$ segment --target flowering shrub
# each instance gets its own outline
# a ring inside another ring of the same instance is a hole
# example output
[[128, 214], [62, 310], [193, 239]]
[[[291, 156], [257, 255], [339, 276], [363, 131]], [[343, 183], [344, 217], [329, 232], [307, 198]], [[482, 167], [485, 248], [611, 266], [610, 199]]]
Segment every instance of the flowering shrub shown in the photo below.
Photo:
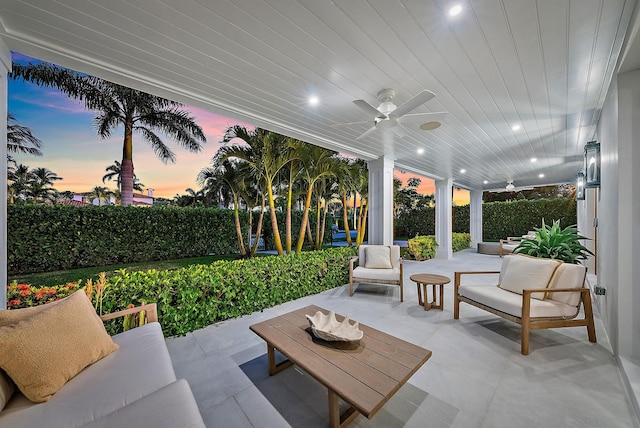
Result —
[[16, 280], [7, 286], [7, 303], [8, 309], [16, 309], [35, 306], [48, 303], [66, 297], [80, 288], [79, 282], [73, 282], [63, 285], [48, 287], [38, 287], [25, 284], [18, 284]]
[[[265, 257], [230, 261], [220, 260], [208, 265], [198, 265], [172, 270], [154, 270], [129, 272], [121, 270], [107, 280], [103, 274], [96, 280], [51, 287], [36, 287], [14, 282], [8, 286], [7, 300], [11, 309], [33, 306], [63, 298], [79, 289], [84, 289], [99, 313], [111, 313], [127, 308], [130, 303], [138, 305], [144, 302], [157, 303], [160, 323], [166, 336], [182, 335], [216, 322], [248, 314], [292, 300], [343, 285], [348, 282], [348, 261], [358, 250], [354, 247], [336, 247], [331, 249], [274, 257]], [[122, 320], [105, 322], [108, 333], [113, 334], [123, 331]]]

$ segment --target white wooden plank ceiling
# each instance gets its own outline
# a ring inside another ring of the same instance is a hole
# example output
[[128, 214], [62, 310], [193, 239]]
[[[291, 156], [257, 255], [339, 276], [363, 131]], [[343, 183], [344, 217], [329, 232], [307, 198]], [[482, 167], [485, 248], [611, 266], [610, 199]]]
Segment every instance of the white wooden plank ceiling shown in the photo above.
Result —
[[[580, 168], [583, 145], [593, 137], [635, 1], [629, 0], [245, 0], [78, 0], [36, 1], [0, 0], [0, 36], [9, 49], [193, 105], [368, 160], [384, 155], [394, 159], [397, 168], [437, 178], [453, 178], [456, 186], [478, 189], [502, 188], [510, 178], [516, 186], [571, 182]], [[373, 118], [351, 102], [362, 98], [377, 107], [376, 93], [385, 87], [395, 89], [397, 106], [426, 88], [437, 96], [410, 113], [449, 111], [439, 128], [425, 132], [413, 124], [405, 138], [378, 129], [360, 141], [355, 139], [373, 125]], [[461, 13], [453, 18], [447, 13], [456, 3], [463, 7]], [[319, 102], [315, 107], [308, 104], [308, 97], [317, 95]], [[357, 121], [370, 121], [360, 125], [334, 126]]]

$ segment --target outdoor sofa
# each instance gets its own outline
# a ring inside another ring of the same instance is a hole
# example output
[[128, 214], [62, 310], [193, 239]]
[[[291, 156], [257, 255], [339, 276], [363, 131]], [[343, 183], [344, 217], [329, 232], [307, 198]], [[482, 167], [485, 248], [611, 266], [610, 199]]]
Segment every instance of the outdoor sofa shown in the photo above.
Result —
[[[524, 255], [509, 255], [504, 257], [500, 272], [454, 272], [454, 320], [459, 318], [461, 301], [522, 325], [521, 353], [526, 356], [529, 352], [529, 336], [531, 330], [551, 328], [583, 326], [587, 327], [589, 342], [597, 342], [589, 287], [584, 286], [587, 268], [583, 265], [564, 263], [557, 260], [531, 257]], [[462, 278], [477, 276], [487, 278], [462, 284]], [[582, 305], [584, 316], [578, 317]], [[498, 280], [492, 279], [499, 273]]]
[[[110, 338], [85, 293], [81, 290], [62, 300], [38, 307], [0, 312], [0, 365], [6, 372], [0, 371], [0, 427], [44, 427], [48, 428], [97, 427], [205, 427], [189, 385], [185, 380], [177, 380], [159, 323], [157, 317], [155, 303], [123, 312], [147, 311], [149, 323], [114, 336]], [[92, 354], [88, 358], [97, 360], [75, 374], [73, 372], [85, 363], [80, 355]], [[20, 359], [28, 372], [25, 377], [19, 371], [23, 368], [15, 362], [16, 357]], [[6, 378], [13, 375], [20, 389]], [[21, 338], [16, 329], [21, 330], [30, 337]], [[38, 361], [38, 353], [46, 354], [46, 360]], [[22, 393], [23, 388], [31, 398], [41, 402], [33, 402]], [[51, 373], [63, 379], [46, 379]], [[76, 368], [68, 372], [66, 366], [74, 364]], [[45, 372], [33, 375], [39, 366]], [[51, 394], [61, 381], [64, 386]], [[43, 390], [36, 382], [42, 382], [47, 386]], [[68, 338], [79, 333], [77, 338]], [[45, 389], [57, 383], [52, 389]]]

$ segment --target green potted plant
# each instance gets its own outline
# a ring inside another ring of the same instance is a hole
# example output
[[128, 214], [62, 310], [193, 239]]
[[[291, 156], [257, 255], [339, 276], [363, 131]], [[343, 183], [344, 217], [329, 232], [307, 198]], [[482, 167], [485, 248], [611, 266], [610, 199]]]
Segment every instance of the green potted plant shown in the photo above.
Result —
[[514, 249], [514, 253], [524, 254], [536, 257], [545, 258], [557, 259], [567, 263], [577, 264], [587, 259], [588, 255], [595, 255], [591, 251], [581, 244], [580, 240], [587, 238], [578, 234], [578, 230], [575, 224], [562, 229], [559, 220], [555, 220], [551, 226], [545, 224], [543, 219], [541, 228], [536, 228], [535, 238], [524, 238], [518, 246]]

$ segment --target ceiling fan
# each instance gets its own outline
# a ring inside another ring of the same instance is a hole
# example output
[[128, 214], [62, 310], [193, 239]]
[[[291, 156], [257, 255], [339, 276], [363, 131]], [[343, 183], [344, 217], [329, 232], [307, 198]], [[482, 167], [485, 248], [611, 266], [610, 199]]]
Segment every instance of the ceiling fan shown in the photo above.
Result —
[[504, 189], [494, 191], [495, 193], [508, 192], [517, 192], [525, 190], [531, 190], [534, 188], [532, 187], [527, 187], [523, 186], [521, 187], [517, 187], [513, 184], [513, 180], [507, 180], [507, 184]]
[[[383, 89], [377, 93], [377, 99], [382, 103], [377, 107], [375, 107], [365, 100], [355, 100], [352, 102], [366, 112], [374, 116], [373, 122], [373, 126], [356, 138], [356, 140], [362, 139], [378, 129], [383, 130], [388, 130], [401, 137], [407, 136], [405, 126], [412, 124], [416, 126], [416, 129], [428, 130], [432, 130], [437, 128], [441, 125], [440, 121], [446, 116], [447, 112], [423, 113], [407, 114], [411, 111], [435, 97], [434, 93], [428, 90], [424, 90], [409, 100], [399, 106], [394, 105], [395, 91], [392, 89]], [[336, 125], [332, 126], [344, 126], [368, 123], [372, 121], [355, 122]]]

